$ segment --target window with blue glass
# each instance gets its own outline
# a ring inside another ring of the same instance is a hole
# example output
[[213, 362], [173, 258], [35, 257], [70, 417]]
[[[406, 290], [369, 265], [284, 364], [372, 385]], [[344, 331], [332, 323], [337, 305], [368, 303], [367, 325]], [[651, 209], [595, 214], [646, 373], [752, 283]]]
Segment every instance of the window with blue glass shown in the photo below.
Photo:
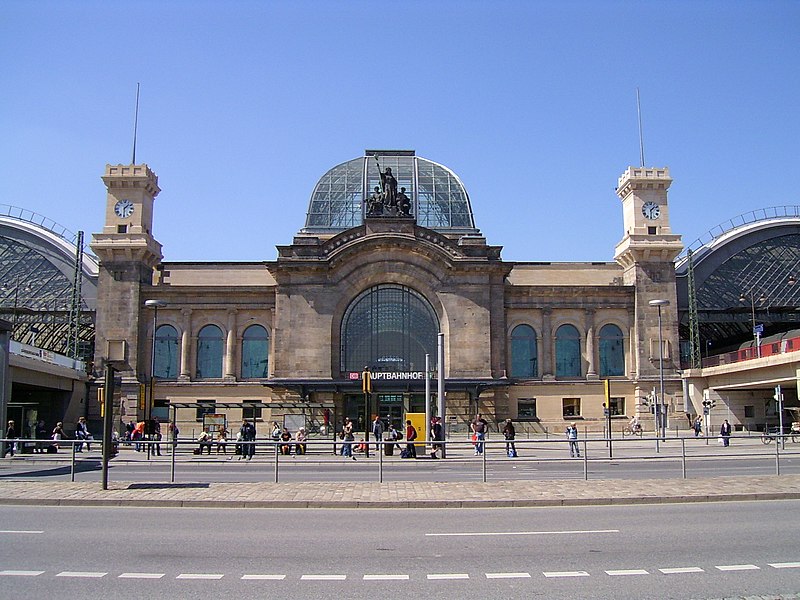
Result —
[[439, 326], [438, 319], [431, 305], [421, 294], [410, 288], [398, 285], [378, 285], [363, 292], [351, 303], [344, 315], [341, 333], [341, 372], [361, 371], [367, 365], [374, 371], [422, 371], [425, 366], [425, 354], [429, 355], [431, 368], [435, 368], [437, 341]]
[[214, 325], [206, 325], [198, 332], [196, 374], [196, 378], [221, 378], [222, 374], [224, 341], [223, 334], [220, 328]]
[[609, 324], [601, 328], [599, 336], [599, 342], [600, 376], [603, 377], [624, 375], [625, 364], [624, 351], [624, 338], [621, 330], [617, 325]]
[[533, 328], [528, 325], [519, 325], [513, 329], [511, 336], [511, 377], [538, 377], [538, 360], [536, 334]]
[[163, 325], [158, 327], [156, 334], [155, 344], [154, 377], [161, 379], [176, 379], [178, 375], [179, 347], [179, 339], [177, 330], [172, 325]]
[[246, 379], [264, 378], [268, 377], [268, 367], [269, 339], [267, 330], [262, 325], [252, 325], [246, 329], [242, 337], [241, 368], [241, 378]]
[[556, 333], [555, 347], [556, 351], [556, 377], [581, 377], [581, 358], [580, 335], [576, 327], [567, 324], [559, 327]]

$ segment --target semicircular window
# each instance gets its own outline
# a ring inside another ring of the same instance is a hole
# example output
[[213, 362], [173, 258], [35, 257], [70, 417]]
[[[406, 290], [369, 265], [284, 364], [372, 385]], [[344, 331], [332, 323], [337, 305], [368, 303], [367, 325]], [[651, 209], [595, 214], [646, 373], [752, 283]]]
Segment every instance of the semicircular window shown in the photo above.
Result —
[[197, 351], [196, 376], [198, 379], [207, 378], [222, 378], [223, 344], [224, 341], [221, 329], [215, 325], [206, 325], [198, 332]]
[[263, 378], [267, 377], [269, 345], [269, 337], [266, 329], [260, 325], [251, 325], [245, 331], [242, 337], [242, 354], [241, 375], [243, 379]]
[[600, 329], [599, 336], [600, 377], [615, 376], [620, 376], [624, 375], [625, 362], [624, 357], [624, 339], [622, 331], [617, 325], [611, 324], [607, 324]]
[[176, 379], [178, 375], [179, 340], [177, 331], [172, 325], [160, 325], [157, 330], [155, 342], [155, 353], [154, 370], [153, 377], [161, 379]]
[[556, 333], [556, 377], [577, 377], [581, 376], [581, 358], [580, 335], [576, 327], [570, 324], [566, 324], [559, 327]]
[[433, 369], [436, 357], [437, 335], [439, 331], [439, 322], [431, 305], [423, 296], [414, 290], [404, 286], [387, 284], [376, 286], [365, 291], [355, 298], [346, 311], [342, 322], [341, 335], [341, 372], [361, 371], [367, 365], [374, 371], [423, 371], [425, 366], [425, 355], [429, 354]]
[[512, 332], [511, 337], [511, 376], [524, 378], [529, 377], [536, 377], [538, 372], [537, 361], [537, 355], [536, 334], [534, 330], [531, 326], [523, 324], [515, 327]]

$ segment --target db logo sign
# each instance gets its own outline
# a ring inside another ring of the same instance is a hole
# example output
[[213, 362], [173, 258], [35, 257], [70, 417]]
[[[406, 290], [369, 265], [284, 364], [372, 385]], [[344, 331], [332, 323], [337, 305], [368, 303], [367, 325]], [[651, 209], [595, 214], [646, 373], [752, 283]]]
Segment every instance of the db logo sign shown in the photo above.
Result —
[[360, 378], [360, 373], [358, 372], [350, 372], [349, 375], [349, 379], [352, 380], [359, 380]]

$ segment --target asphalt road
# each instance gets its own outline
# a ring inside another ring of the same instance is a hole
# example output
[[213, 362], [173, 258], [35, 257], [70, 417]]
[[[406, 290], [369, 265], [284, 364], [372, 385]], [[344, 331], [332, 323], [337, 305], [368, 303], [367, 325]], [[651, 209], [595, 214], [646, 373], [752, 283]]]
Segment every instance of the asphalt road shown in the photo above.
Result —
[[800, 592], [800, 524], [797, 519], [800, 501], [519, 509], [278, 510], [4, 507], [0, 515], [0, 589], [7, 598], [43, 598], [55, 595], [76, 599], [117, 596], [129, 598], [170, 597], [325, 599], [390, 597], [525, 598], [711, 598], [777, 595], [789, 596]]

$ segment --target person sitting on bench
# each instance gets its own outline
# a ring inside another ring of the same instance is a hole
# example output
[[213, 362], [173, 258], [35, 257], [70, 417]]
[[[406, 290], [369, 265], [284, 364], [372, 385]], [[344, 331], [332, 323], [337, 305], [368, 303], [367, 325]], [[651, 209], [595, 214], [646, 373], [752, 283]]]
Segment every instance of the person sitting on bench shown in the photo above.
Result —
[[209, 456], [211, 453], [211, 449], [213, 442], [212, 438], [209, 432], [207, 426], [202, 432], [198, 438], [199, 446], [199, 454], [202, 454], [204, 448], [207, 448]]
[[291, 445], [292, 437], [288, 429], [284, 427], [281, 432], [280, 437], [280, 451], [282, 455], [291, 455]]

